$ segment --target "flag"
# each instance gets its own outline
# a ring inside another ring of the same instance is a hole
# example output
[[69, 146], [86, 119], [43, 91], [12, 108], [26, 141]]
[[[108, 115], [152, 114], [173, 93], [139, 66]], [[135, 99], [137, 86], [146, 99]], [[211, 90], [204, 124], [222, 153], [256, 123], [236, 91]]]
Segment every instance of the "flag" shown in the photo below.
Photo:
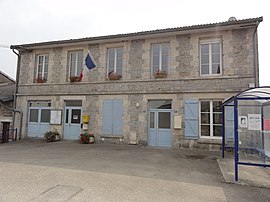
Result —
[[79, 80], [82, 81], [83, 75], [83, 68], [82, 68], [80, 73]]
[[85, 59], [85, 63], [86, 67], [90, 70], [96, 67], [95, 63], [94, 62], [91, 57], [90, 52], [89, 50], [88, 53]]

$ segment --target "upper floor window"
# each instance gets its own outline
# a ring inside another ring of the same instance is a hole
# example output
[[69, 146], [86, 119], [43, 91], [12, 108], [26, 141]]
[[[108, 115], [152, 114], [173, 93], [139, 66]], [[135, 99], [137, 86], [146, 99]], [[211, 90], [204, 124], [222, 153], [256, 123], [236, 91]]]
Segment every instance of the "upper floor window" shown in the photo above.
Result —
[[68, 61], [69, 61], [68, 65], [69, 71], [69, 77], [79, 77], [83, 66], [83, 51], [70, 51], [68, 55]]
[[38, 83], [43, 83], [47, 81], [48, 75], [48, 55], [38, 55], [37, 57], [37, 61], [36, 74], [35, 81]]
[[113, 80], [117, 80], [121, 78], [122, 76], [123, 57], [123, 48], [110, 48], [108, 49], [107, 64], [107, 78]]
[[151, 58], [152, 63], [151, 72], [152, 70], [152, 75], [157, 75], [157, 73], [163, 74], [161, 73], [163, 73], [167, 75], [169, 66], [169, 44], [167, 43], [163, 43], [159, 44], [152, 44], [152, 51], [151, 49], [152, 55], [152, 60]]
[[221, 45], [221, 41], [219, 40], [214, 40], [212, 41], [202, 41], [200, 44], [200, 71], [201, 75], [220, 75], [222, 70], [222, 62]]

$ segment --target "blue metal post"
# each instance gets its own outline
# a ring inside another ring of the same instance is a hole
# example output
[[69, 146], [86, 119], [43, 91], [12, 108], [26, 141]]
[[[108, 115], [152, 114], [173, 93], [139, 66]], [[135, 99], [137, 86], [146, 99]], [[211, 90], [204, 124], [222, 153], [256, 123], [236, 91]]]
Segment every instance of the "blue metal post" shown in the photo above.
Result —
[[222, 156], [223, 160], [225, 156], [225, 151], [224, 153], [225, 147], [225, 117], [224, 119], [225, 115], [225, 111], [224, 108], [226, 107], [222, 106]]
[[235, 181], [238, 181], [238, 160], [239, 156], [238, 145], [238, 103], [237, 98], [234, 98], [234, 160], [235, 166], [234, 164], [235, 168]]

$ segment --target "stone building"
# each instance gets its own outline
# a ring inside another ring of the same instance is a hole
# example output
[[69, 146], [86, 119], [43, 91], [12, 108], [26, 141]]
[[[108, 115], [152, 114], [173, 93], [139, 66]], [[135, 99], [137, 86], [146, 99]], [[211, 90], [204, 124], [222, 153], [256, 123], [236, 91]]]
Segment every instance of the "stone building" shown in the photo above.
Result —
[[[11, 46], [11, 49], [19, 51], [18, 76], [17, 109], [23, 111], [22, 137], [43, 137], [44, 132], [53, 128], [58, 130], [62, 135], [64, 139], [78, 139], [81, 128], [81, 114], [90, 114], [89, 131], [95, 135], [98, 141], [166, 147], [205, 147], [212, 148], [220, 145], [221, 139], [222, 112], [219, 107], [223, 100], [247, 88], [259, 85], [257, 32], [257, 28], [263, 17], [239, 20], [232, 18], [224, 22], [125, 34], [27, 44]], [[82, 81], [80, 75], [89, 49], [96, 67], [90, 70], [84, 67]]]
[[13, 106], [15, 87], [15, 81], [7, 75], [4, 72], [0, 71], [0, 143], [9, 141], [9, 138], [13, 138], [12, 128], [13, 118]]

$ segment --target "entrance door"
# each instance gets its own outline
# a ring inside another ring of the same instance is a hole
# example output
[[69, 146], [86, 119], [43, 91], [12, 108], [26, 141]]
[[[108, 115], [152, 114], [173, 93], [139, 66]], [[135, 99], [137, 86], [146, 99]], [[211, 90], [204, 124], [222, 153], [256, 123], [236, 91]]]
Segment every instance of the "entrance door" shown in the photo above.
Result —
[[149, 146], [168, 147], [172, 147], [172, 143], [171, 124], [171, 110], [164, 110], [161, 109], [157, 110], [151, 110], [149, 111], [148, 126], [148, 144]]
[[64, 138], [67, 139], [74, 140], [78, 140], [80, 135], [81, 129], [81, 107], [65, 107], [65, 116], [64, 133]]
[[2, 135], [2, 143], [10, 142], [9, 141], [9, 134], [10, 122], [3, 122]]
[[28, 132], [28, 137], [32, 137], [43, 138], [45, 133], [49, 130], [50, 114], [50, 108], [44, 107], [30, 107], [29, 110]]

